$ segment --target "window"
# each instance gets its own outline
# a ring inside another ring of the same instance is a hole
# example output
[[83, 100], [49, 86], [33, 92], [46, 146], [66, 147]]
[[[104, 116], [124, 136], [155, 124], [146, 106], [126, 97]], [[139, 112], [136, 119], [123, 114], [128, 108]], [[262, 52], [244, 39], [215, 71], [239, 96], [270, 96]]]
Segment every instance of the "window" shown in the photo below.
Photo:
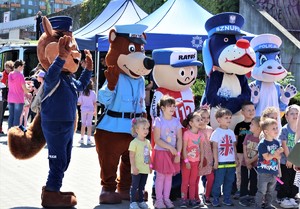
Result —
[[28, 9], [28, 14], [33, 14], [33, 10], [32, 9]]

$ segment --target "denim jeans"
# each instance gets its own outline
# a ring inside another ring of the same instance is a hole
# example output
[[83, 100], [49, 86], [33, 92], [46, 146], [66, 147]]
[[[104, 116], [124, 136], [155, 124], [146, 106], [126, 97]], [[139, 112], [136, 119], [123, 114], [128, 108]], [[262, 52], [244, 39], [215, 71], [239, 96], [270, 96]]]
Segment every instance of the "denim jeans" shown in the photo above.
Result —
[[232, 186], [235, 178], [235, 174], [236, 168], [234, 167], [232, 168], [220, 168], [216, 170], [215, 171], [215, 176], [212, 191], [213, 198], [219, 198], [221, 190], [221, 186], [223, 185], [223, 194], [225, 199], [230, 198], [231, 194]]
[[276, 182], [275, 176], [271, 174], [263, 173], [258, 173], [258, 183], [257, 181], [258, 190], [256, 194], [256, 201], [255, 199], [256, 208], [260, 208], [262, 207], [263, 199], [265, 203], [265, 208], [270, 207], [273, 198], [272, 194], [275, 190]]
[[14, 126], [19, 126], [20, 124], [20, 117], [23, 111], [23, 109], [24, 103], [8, 103], [9, 111], [8, 125], [8, 129]]

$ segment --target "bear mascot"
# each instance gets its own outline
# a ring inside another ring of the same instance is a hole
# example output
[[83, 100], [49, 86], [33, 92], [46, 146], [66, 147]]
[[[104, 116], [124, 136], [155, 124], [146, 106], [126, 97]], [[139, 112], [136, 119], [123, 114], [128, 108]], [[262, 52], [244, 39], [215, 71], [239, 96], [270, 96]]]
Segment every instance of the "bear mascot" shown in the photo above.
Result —
[[93, 61], [90, 52], [85, 50], [87, 67], [82, 73], [78, 81], [73, 78], [73, 74], [78, 68], [81, 58], [81, 54], [77, 48], [77, 44], [72, 34], [72, 18], [64, 16], [50, 18], [44, 17], [42, 21], [42, 27], [44, 32], [38, 41], [37, 50], [38, 58], [43, 67], [46, 71], [44, 83], [42, 87], [44, 90], [44, 96], [48, 94], [59, 83], [57, 88], [52, 95], [46, 98], [41, 105], [41, 110], [36, 116], [26, 131], [16, 127], [12, 127], [8, 133], [8, 143], [11, 153], [18, 159], [28, 159], [38, 153], [47, 143], [49, 164], [49, 171], [46, 184], [42, 189], [41, 199], [43, 207], [71, 207], [77, 204], [77, 200], [74, 192], [61, 192], [62, 180], [70, 162], [74, 131], [76, 122], [77, 91], [83, 91], [90, 81], [93, 69]]
[[[150, 73], [154, 65], [154, 61], [145, 55], [145, 50], [144, 45], [146, 42], [146, 36], [143, 31], [148, 27], [140, 24], [134, 24], [132, 25], [119, 25], [110, 31], [109, 36], [110, 47], [105, 59], [107, 64], [107, 69], [105, 72], [106, 80], [98, 94], [99, 102], [105, 105], [104, 113], [101, 116], [94, 135], [99, 162], [101, 169], [100, 173], [102, 189], [99, 198], [99, 202], [110, 204], [121, 203], [122, 200], [129, 200], [129, 194], [131, 183], [130, 163], [128, 150], [129, 144], [133, 138], [131, 134], [131, 120], [136, 117], [147, 117], [145, 106], [145, 85], [144, 76]], [[117, 179], [117, 174], [119, 162], [120, 162], [119, 175]]]
[[[272, 106], [278, 108], [278, 113], [284, 112], [289, 103], [290, 99], [296, 95], [297, 91], [295, 86], [288, 84], [285, 88], [276, 82], [281, 80], [287, 76], [287, 71], [282, 65], [281, 61], [280, 48], [279, 48], [282, 42], [278, 36], [271, 34], [262, 34], [253, 38], [250, 43], [254, 50], [256, 54], [257, 63], [252, 71], [251, 75], [256, 80], [250, 83], [250, 87], [252, 92], [251, 97], [251, 101], [255, 104], [256, 114], [259, 117], [266, 108]], [[279, 124], [281, 124], [280, 119], [280, 115], [278, 115]]]
[[241, 28], [244, 23], [244, 17], [237, 13], [227, 12], [229, 13], [221, 13], [214, 16], [207, 20], [205, 24], [205, 27], [208, 33], [208, 39], [205, 40], [203, 46], [203, 60], [206, 73], [208, 77], [206, 84], [206, 88], [201, 103], [204, 104], [209, 104], [211, 108], [210, 124], [214, 130], [218, 125], [215, 115], [218, 106], [219, 106], [229, 109], [233, 114], [230, 129], [234, 129], [235, 125], [243, 120], [243, 117], [240, 110], [243, 103], [250, 100], [251, 96], [251, 91], [248, 85], [247, 79], [245, 75], [251, 71], [255, 64], [255, 54], [248, 40], [242, 38], [242, 33]]
[[[152, 73], [154, 81], [158, 88], [156, 90], [153, 96], [150, 109], [150, 114], [153, 122], [159, 114], [157, 106], [161, 98], [165, 95], [172, 96], [176, 101], [176, 110], [173, 116], [180, 119], [180, 123], [191, 113], [195, 110], [194, 96], [190, 87], [193, 85], [196, 80], [198, 72], [198, 66], [201, 67], [202, 63], [197, 60], [197, 51], [192, 48], [187, 48], [179, 47], [177, 48], [166, 48], [153, 50], [152, 54], [155, 64]], [[177, 197], [181, 197], [181, 174], [176, 174], [172, 180], [172, 188], [170, 198], [174, 201]], [[155, 194], [155, 189], [153, 187], [152, 194]], [[152, 138], [152, 144], [154, 147], [154, 139]]]

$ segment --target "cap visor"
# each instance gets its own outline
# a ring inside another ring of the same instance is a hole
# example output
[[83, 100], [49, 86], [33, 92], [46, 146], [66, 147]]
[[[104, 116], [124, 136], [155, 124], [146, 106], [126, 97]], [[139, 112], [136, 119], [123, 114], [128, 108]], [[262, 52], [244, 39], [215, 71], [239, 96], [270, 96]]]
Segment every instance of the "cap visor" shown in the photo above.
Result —
[[133, 37], [129, 37], [129, 40], [133, 42], [133, 43], [142, 44], [146, 44], [147, 42], [145, 39]]
[[202, 63], [200, 61], [196, 61], [196, 60], [194, 61], [182, 62], [170, 65], [173, 67], [179, 67], [194, 66], [200, 66], [198, 67], [202, 66]]
[[263, 49], [259, 49], [254, 52], [267, 53], [277, 52], [281, 50], [278, 48], [261, 48]]
[[230, 30], [228, 31], [219, 31], [214, 33], [217, 34], [223, 34], [238, 35], [245, 35], [247, 34], [240, 32], [236, 31], [232, 31]]

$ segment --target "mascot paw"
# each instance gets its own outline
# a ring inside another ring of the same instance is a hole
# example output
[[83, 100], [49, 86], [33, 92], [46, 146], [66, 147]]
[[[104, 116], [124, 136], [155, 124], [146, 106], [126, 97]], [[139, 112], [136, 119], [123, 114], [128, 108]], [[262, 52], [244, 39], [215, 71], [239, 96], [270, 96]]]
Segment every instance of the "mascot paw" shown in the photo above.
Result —
[[288, 105], [291, 98], [292, 98], [297, 94], [297, 90], [296, 87], [290, 84], [288, 84], [285, 89], [283, 86], [280, 86], [281, 100], [284, 104]]
[[251, 83], [249, 87], [250, 87], [251, 91], [251, 101], [255, 104], [257, 104], [259, 100], [260, 95], [260, 91], [259, 86], [258, 87], [255, 83]]
[[[71, 195], [75, 197], [77, 196], [73, 193], [75, 192], [60, 192], [62, 191], [58, 192], [62, 195]], [[41, 199], [43, 199], [44, 192], [46, 191], [46, 187], [44, 186], [43, 185], [42, 190]]]
[[93, 61], [92, 56], [89, 50], [84, 50], [86, 57], [85, 59], [86, 63], [86, 69], [90, 71], [94, 70], [93, 69]]
[[120, 194], [112, 191], [107, 191], [104, 189], [103, 188], [99, 197], [99, 203], [102, 204], [118, 204], [122, 202], [122, 198], [121, 198]]
[[34, 156], [45, 146], [46, 142], [42, 131], [41, 124], [41, 118], [39, 112], [35, 117], [33, 121], [25, 132], [19, 127], [13, 127], [9, 129], [8, 134], [8, 143], [9, 149], [12, 155], [16, 158], [21, 160], [26, 159], [28, 159]]
[[49, 207], [62, 207], [60, 208], [67, 207], [72, 207], [76, 205], [77, 204], [77, 200], [75, 196], [71, 195], [64, 195], [60, 193], [62, 192], [57, 192], [44, 190], [43, 192], [42, 190], [42, 200], [41, 205], [46, 208]]
[[105, 76], [107, 80], [108, 84], [107, 85], [109, 90], [113, 91], [115, 88], [116, 84], [117, 84], [120, 72], [117, 66], [108, 66], [107, 70], [105, 70]]
[[72, 39], [70, 38], [72, 37], [68, 36], [65, 35], [59, 39], [59, 56], [62, 60], [66, 60], [69, 55], [71, 52], [71, 48], [70, 44]]

